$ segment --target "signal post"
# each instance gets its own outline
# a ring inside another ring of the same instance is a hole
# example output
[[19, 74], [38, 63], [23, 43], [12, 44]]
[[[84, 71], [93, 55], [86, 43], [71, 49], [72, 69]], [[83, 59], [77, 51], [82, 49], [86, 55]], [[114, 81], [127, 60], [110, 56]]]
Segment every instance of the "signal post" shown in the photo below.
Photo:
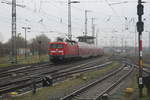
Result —
[[144, 13], [144, 9], [143, 11], [144, 7], [142, 4], [143, 3], [142, 0], [138, 0], [137, 11], [138, 19], [137, 26], [137, 30], [139, 34], [138, 36], [139, 50], [139, 75], [138, 80], [139, 92], [139, 96], [142, 97], [143, 95], [143, 85], [144, 87], [143, 82], [143, 74], [142, 76], [143, 72], [143, 66], [142, 63], [143, 65], [142, 54], [143, 52], [142, 51], [143, 47], [142, 49], [142, 33], [144, 30], [144, 24], [142, 20], [142, 16]]

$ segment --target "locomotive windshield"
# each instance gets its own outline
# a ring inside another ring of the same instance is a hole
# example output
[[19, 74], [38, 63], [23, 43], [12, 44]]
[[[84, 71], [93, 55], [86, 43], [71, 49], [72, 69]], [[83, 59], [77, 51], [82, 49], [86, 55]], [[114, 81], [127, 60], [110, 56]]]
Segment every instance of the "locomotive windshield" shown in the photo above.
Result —
[[64, 45], [62, 44], [50, 44], [50, 48], [64, 48]]

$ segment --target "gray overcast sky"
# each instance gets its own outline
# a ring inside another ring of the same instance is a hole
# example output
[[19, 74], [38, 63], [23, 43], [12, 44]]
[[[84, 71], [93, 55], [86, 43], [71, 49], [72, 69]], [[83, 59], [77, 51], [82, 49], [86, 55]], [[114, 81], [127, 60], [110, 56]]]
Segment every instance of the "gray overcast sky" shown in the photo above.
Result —
[[[72, 32], [75, 37], [80, 35], [83, 33], [84, 29], [84, 11], [86, 10], [90, 10], [92, 11], [88, 13], [88, 32], [90, 36], [91, 34], [91, 19], [92, 17], [96, 18], [95, 22], [97, 32], [99, 29], [99, 43], [101, 43], [105, 42], [104, 45], [111, 45], [111, 39], [117, 40], [121, 42], [122, 36], [125, 41], [127, 37], [128, 39], [128, 45], [134, 45], [133, 38], [134, 40], [135, 32], [135, 23], [137, 18], [136, 11], [137, 0], [77, 0], [81, 2], [78, 4], [72, 4]], [[69, 0], [17, 0], [17, 3], [26, 6], [25, 8], [17, 7], [17, 33], [21, 33], [23, 37], [24, 36], [24, 32], [21, 28], [24, 26], [29, 26], [32, 28], [30, 33], [27, 34], [28, 39], [30, 39], [42, 33], [46, 34], [49, 38], [53, 38], [60, 35], [64, 37], [67, 32], [67, 1]], [[4, 42], [8, 40], [11, 36], [11, 5], [3, 4], [5, 3], [0, 3], [0, 41]], [[146, 31], [150, 31], [150, 26], [149, 28], [150, 20], [150, 10], [149, 12], [150, 5], [150, 1], [148, 0], [143, 0], [149, 2], [143, 5], [145, 5], [145, 11], [144, 18], [146, 18], [145, 23], [145, 25]], [[145, 32], [143, 37], [145, 42], [144, 45], [147, 46], [148, 44], [148, 33]], [[125, 1], [128, 1], [128, 3], [121, 3]], [[125, 28], [127, 28], [130, 30], [125, 30]], [[108, 3], [113, 5], [109, 6]], [[12, 1], [10, 0], [6, 0], [10, 2]], [[0, 0], [3, 1], [7, 1], [5, 0]], [[50, 31], [54, 31], [55, 32], [50, 32]], [[127, 17], [126, 21], [125, 17]]]

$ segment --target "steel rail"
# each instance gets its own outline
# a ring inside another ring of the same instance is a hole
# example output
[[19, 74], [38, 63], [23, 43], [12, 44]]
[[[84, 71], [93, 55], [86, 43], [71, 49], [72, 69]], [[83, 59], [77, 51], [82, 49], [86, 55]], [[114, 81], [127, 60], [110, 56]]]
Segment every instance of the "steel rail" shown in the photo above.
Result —
[[[56, 66], [56, 65], [51, 63], [49, 64], [49, 63], [40, 63], [40, 65], [36, 64], [32, 64], [30, 65], [29, 63], [29, 65], [18, 68], [13, 68], [6, 70], [4, 70], [0, 71], [0, 79], [3, 79], [7, 77], [12, 75], [14, 73], [18, 73], [16, 74], [21, 73], [22, 73], [25, 72], [23, 73], [30, 71], [33, 71], [35, 69], [36, 70], [41, 69], [39, 68], [43, 68], [43, 67], [43, 65], [45, 69], [46, 66], [48, 64], [49, 65], [53, 65]], [[44, 65], [42, 64], [46, 64], [46, 65]], [[50, 66], [47, 66], [47, 68], [48, 67]], [[94, 59], [95, 59], [95, 58], [94, 57]], [[106, 58], [105, 57], [105, 59], [106, 59]], [[89, 59], [88, 58], [88, 60], [89, 60]], [[86, 60], [85, 59], [85, 61], [86, 61]], [[67, 64], [68, 64], [68, 63], [67, 62]], [[40, 67], [40, 66], [41, 66], [42, 67]], [[33, 69], [33, 70], [32, 70], [32, 69]]]
[[98, 96], [93, 100], [100, 100], [102, 96], [106, 93], [107, 93], [107, 94], [111, 91], [120, 83], [127, 77], [130, 75], [134, 68], [132, 66], [132, 68], [129, 72], [124, 75], [116, 82], [109, 87]]
[[[125, 63], [135, 67], [135, 68], [139, 69], [139, 66], [135, 64], [127, 62], [123, 62]], [[144, 69], [142, 69], [145, 73], [150, 74], [150, 72], [149, 72]], [[144, 67], [144, 66], [143, 65], [143, 67]]]
[[[0, 94], [10, 92], [13, 90], [14, 90], [26, 87], [32, 85], [32, 80], [31, 79], [33, 78], [30, 77], [25, 78], [27, 79], [23, 79], [13, 83], [17, 84], [19, 82], [23, 82], [23, 84], [19, 85], [13, 85], [11, 86], [11, 84], [9, 84], [5, 85], [5, 88], [4, 86], [1, 88], [0, 89]], [[58, 76], [56, 76], [52, 77], [54, 81], [55, 80], [58, 78], [64, 77], [72, 74], [84, 72], [88, 70], [95, 69], [99, 67], [102, 67], [110, 64], [113, 62], [107, 62], [107, 63], [97, 66], [96, 66], [92, 68], [88, 67], [86, 70], [86, 68], [81, 70], [75, 71], [73, 69], [71, 73], [71, 71], [69, 72], [70, 71], [64, 72], [62, 73], [61, 71], [60, 76], [58, 72]], [[35, 76], [37, 75], [33, 76], [34, 77], [38, 77], [37, 81], [36, 82], [37, 84], [42, 82], [42, 80], [40, 76]], [[7, 86], [10, 85], [11, 87]], [[48, 71], [47, 74], [49, 73]], [[67, 74], [64, 74], [65, 73]]]
[[48, 62], [41, 62], [43, 63], [38, 63], [26, 64], [22, 64], [14, 65], [2, 68], [0, 68], [0, 73], [8, 72], [9, 70], [13, 70], [18, 69], [23, 67], [24, 68], [29, 66], [33, 66], [45, 64], [50, 63]]
[[122, 67], [117, 70], [113, 71], [113, 72], [108, 74], [101, 78], [91, 83], [86, 86], [81, 88], [66, 96], [60, 99], [63, 100], [70, 100], [75, 96], [81, 93], [82, 92], [83, 92], [94, 86], [99, 83], [112, 76], [113, 75], [114, 75], [120, 71], [122, 70], [125, 65], [122, 66]]
[[[50, 74], [54, 75], [55, 72], [57, 74], [56, 72], [61, 71], [62, 71], [64, 74], [65, 73], [72, 70], [78, 69], [85, 66], [89, 64], [93, 64], [93, 63], [97, 62], [97, 60], [95, 61], [96, 60], [86, 63], [75, 66], [70, 67], [70, 66], [63, 68], [65, 67], [61, 67], [58, 69], [56, 69], [52, 67], [54, 69], [46, 69], [46, 71], [42, 72], [38, 72], [37, 74], [25, 76], [18, 79], [16, 79], [6, 82], [5, 83], [4, 79], [2, 83], [0, 83], [0, 87], [2, 87], [13, 84], [16, 84], [20, 82], [24, 82], [30, 80], [32, 76], [33, 77], [39, 77], [45, 75]], [[61, 70], [65, 70], [64, 71], [64, 72], [63, 71]], [[67, 71], [65, 71], [66, 70], [67, 68]], [[58, 75], [59, 74], [60, 74], [59, 72]]]
[[98, 69], [96, 68], [101, 68], [107, 65], [112, 64], [111, 60], [110, 62], [107, 62], [103, 64], [95, 66], [86, 67], [83, 69], [78, 69], [80, 70], [76, 69], [78, 70], [72, 70], [64, 72], [58, 73], [56, 74], [58, 75], [52, 75], [52, 78], [56, 79], [59, 78], [63, 77], [74, 74], [84, 72], [89, 70]]
[[24, 71], [24, 73], [29, 71], [30, 70], [37, 70], [41, 68], [43, 67], [41, 66], [52, 65], [54, 64], [45, 63], [47, 64], [33, 65], [31, 65], [30, 67], [30, 65], [18, 68], [14, 69], [11, 69], [6, 71], [2, 71], [0, 74], [0, 78], [5, 77], [11, 76], [13, 72], [14, 73], [23, 73]]

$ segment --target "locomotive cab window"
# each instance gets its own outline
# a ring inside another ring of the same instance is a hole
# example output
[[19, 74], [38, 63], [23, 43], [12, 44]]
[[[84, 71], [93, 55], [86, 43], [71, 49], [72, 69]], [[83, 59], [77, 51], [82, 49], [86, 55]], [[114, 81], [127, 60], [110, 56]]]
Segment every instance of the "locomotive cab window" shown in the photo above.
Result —
[[64, 48], [64, 45], [62, 44], [50, 44], [50, 48]]

